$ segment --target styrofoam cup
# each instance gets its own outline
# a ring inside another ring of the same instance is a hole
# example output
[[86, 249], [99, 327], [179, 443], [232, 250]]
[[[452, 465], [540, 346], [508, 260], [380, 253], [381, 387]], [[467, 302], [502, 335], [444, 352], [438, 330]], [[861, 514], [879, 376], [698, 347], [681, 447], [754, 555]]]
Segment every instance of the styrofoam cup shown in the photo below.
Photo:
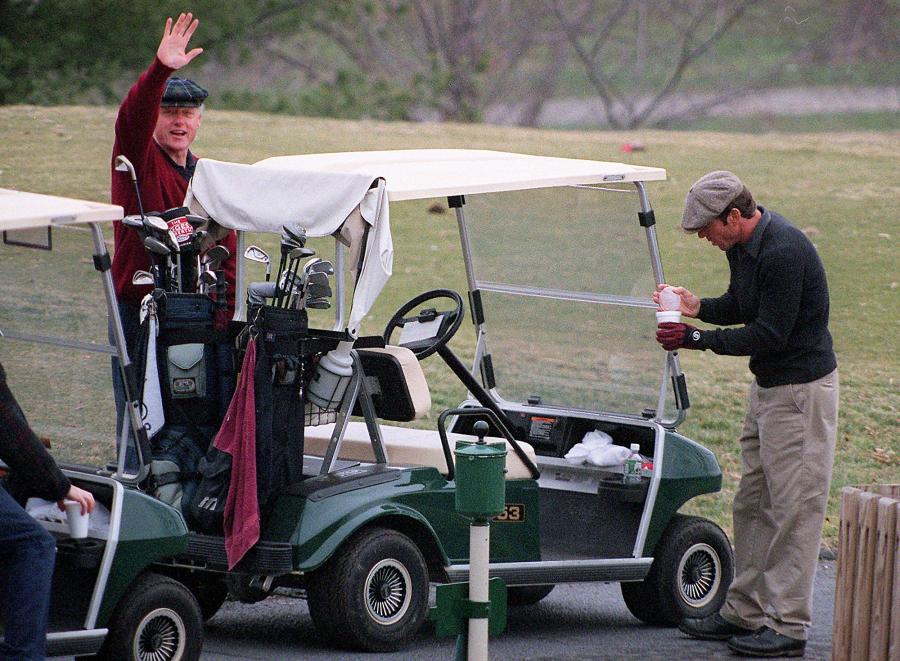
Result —
[[677, 310], [656, 310], [656, 316], [657, 324], [669, 322], [680, 323], [681, 319], [681, 312]]
[[64, 500], [70, 532], [70, 537], [74, 539], [85, 539], [88, 535], [89, 522], [90, 514], [81, 512], [81, 503], [73, 500]]

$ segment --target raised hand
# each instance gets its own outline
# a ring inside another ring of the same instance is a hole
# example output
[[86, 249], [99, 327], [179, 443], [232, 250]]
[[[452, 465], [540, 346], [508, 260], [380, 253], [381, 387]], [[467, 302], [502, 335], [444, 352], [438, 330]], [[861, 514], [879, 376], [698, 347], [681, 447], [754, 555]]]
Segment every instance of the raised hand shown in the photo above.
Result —
[[163, 36], [157, 51], [157, 57], [161, 63], [172, 69], [178, 69], [186, 65], [203, 52], [203, 48], [195, 48], [186, 52], [188, 43], [199, 24], [199, 20], [193, 18], [192, 13], [181, 13], [173, 25], [172, 18], [167, 18]]

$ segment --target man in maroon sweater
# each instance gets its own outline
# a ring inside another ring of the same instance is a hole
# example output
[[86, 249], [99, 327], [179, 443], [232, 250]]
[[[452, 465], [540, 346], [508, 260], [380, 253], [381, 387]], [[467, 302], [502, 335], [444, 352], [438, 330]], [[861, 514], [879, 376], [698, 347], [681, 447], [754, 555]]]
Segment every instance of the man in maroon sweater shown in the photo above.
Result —
[[[189, 13], [182, 13], [175, 22], [168, 18], [154, 61], [133, 86], [120, 106], [115, 126], [115, 140], [112, 153], [111, 199], [113, 203], [123, 206], [125, 214], [136, 214], [140, 211], [133, 185], [127, 172], [115, 171], [114, 158], [122, 153], [135, 167], [144, 210], [161, 211], [181, 206], [197, 161], [190, 149], [202, 121], [202, 104], [208, 93], [192, 81], [168, 77], [202, 53], [203, 48], [185, 49], [200, 22]], [[149, 270], [152, 263], [136, 231], [115, 221], [112, 272], [129, 355], [133, 356], [139, 325], [140, 301], [152, 288], [131, 284], [135, 270]], [[233, 255], [222, 263], [228, 285], [228, 315], [234, 310], [236, 236], [231, 232], [221, 242]], [[124, 406], [124, 393], [117, 360], [113, 359], [113, 380], [117, 409], [117, 429], [121, 429]]]

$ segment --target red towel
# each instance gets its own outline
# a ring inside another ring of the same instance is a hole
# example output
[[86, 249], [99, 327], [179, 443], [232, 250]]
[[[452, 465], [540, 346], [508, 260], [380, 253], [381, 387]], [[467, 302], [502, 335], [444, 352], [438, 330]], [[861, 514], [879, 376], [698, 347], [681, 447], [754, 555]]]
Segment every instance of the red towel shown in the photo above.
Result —
[[232, 467], [229, 490], [224, 513], [225, 546], [229, 569], [233, 569], [245, 554], [260, 538], [260, 519], [257, 492], [256, 455], [255, 449], [256, 427], [254, 384], [254, 372], [256, 361], [255, 338], [248, 342], [237, 386], [219, 431], [214, 440], [214, 446], [221, 451], [230, 454], [232, 458]]

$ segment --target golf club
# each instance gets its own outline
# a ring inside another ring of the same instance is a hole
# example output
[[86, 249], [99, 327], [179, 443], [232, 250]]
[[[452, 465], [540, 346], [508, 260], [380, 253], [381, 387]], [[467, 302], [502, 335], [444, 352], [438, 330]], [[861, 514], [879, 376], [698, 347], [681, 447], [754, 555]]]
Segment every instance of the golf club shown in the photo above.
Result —
[[265, 279], [267, 283], [270, 279], [271, 271], [271, 258], [264, 250], [255, 245], [249, 245], [244, 253], [244, 257], [252, 261], [265, 264], [266, 268], [265, 273]]
[[149, 285], [156, 286], [156, 281], [153, 275], [147, 271], [143, 270], [138, 270], [134, 272], [132, 280], [132, 285], [141, 286]]
[[275, 281], [279, 282], [282, 273], [284, 269], [288, 254], [292, 249], [305, 246], [307, 236], [305, 228], [297, 224], [286, 224], [282, 226], [281, 242], [280, 249], [281, 257], [278, 270]]
[[[289, 276], [286, 281], [292, 285], [297, 275], [297, 268], [299, 265], [299, 260], [305, 257], [315, 255], [315, 250], [303, 247], [296, 247], [288, 252], [289, 262], [286, 272]], [[279, 293], [275, 305], [284, 307], [286, 290], [282, 289]]]
[[128, 172], [134, 188], [138, 205], [140, 215], [142, 218], [145, 216], [135, 170], [133, 165], [128, 158], [120, 154], [115, 158], [115, 167], [116, 171], [124, 172]]

